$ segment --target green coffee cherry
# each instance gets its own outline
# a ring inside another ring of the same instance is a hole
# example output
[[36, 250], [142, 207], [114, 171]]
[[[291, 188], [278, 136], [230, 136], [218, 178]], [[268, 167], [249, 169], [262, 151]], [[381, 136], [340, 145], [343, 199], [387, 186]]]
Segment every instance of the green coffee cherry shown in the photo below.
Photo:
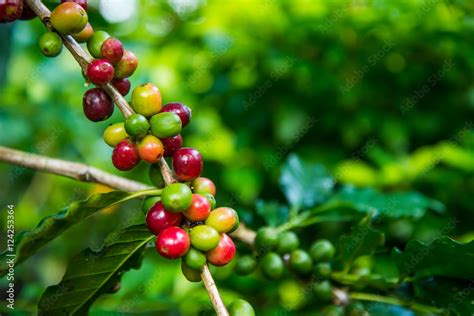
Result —
[[335, 249], [331, 242], [325, 239], [322, 239], [317, 241], [311, 246], [310, 250], [310, 254], [312, 258], [315, 262], [328, 261], [329, 261], [334, 257], [335, 253]]
[[125, 125], [125, 129], [128, 134], [133, 137], [136, 137], [141, 138], [145, 136], [150, 128], [150, 125], [146, 117], [142, 115], [138, 114], [131, 114], [126, 120]]
[[161, 198], [164, 207], [167, 211], [175, 213], [183, 212], [189, 208], [192, 202], [192, 193], [190, 189], [186, 184], [180, 183], [174, 183], [167, 186], [163, 189]]
[[215, 198], [212, 194], [208, 193], [202, 194], [204, 196], [208, 199], [211, 205], [211, 210], [215, 208], [216, 206], [216, 202]]
[[150, 167], [149, 172], [149, 176], [150, 180], [154, 186], [155, 185], [158, 188], [164, 188], [165, 186], [165, 182], [163, 178], [162, 174], [160, 170], [159, 164], [151, 164]]
[[240, 299], [235, 299], [229, 307], [229, 312], [230, 316], [255, 316], [255, 312], [253, 308], [247, 301]]
[[181, 263], [181, 270], [186, 279], [191, 282], [197, 282], [201, 281], [201, 279], [200, 272], [196, 270], [192, 269], [185, 264], [183, 260]]
[[114, 147], [123, 140], [129, 136], [127, 133], [123, 122], [119, 122], [119, 123], [112, 124], [107, 127], [104, 131], [103, 136], [103, 138], [106, 144], [112, 147]]
[[332, 271], [330, 263], [324, 262], [322, 263], [320, 263], [316, 264], [314, 270], [317, 276], [325, 278], [329, 277]]
[[328, 301], [332, 299], [332, 287], [330, 282], [326, 280], [325, 281], [319, 282], [315, 282], [312, 284], [312, 288], [314, 295], [318, 298], [322, 300]]
[[350, 316], [367, 316], [369, 315], [367, 311], [365, 309], [363, 304], [358, 302], [356, 302], [349, 304], [346, 308], [345, 315]]
[[257, 263], [254, 257], [249, 255], [246, 255], [239, 258], [238, 257], [236, 264], [234, 268], [237, 274], [242, 275], [247, 275], [251, 273], [255, 270]]
[[313, 265], [312, 260], [310, 256], [306, 251], [299, 249], [292, 251], [290, 258], [290, 265], [293, 270], [298, 273], [303, 275], [308, 273], [311, 272]]
[[102, 58], [101, 49], [103, 44], [105, 40], [107, 40], [110, 36], [107, 32], [103, 31], [95, 31], [92, 36], [91, 36], [87, 42], [87, 47], [90, 54], [95, 58]]
[[162, 199], [161, 198], [160, 196], [151, 196], [146, 198], [145, 198], [142, 203], [142, 212], [146, 214], [150, 209], [152, 207], [158, 202]]
[[182, 124], [180, 119], [178, 115], [174, 113], [170, 112], [163, 112], [152, 116], [150, 120], [152, 134], [159, 138], [166, 138], [174, 136], [181, 132]]
[[264, 275], [268, 278], [274, 280], [281, 278], [282, 275], [284, 271], [284, 264], [282, 259], [277, 253], [271, 252], [270, 252], [263, 257], [260, 264], [261, 264], [261, 269]]
[[277, 244], [278, 240], [278, 234], [273, 228], [265, 227], [258, 230], [255, 240], [255, 246], [258, 251], [262, 252], [266, 252], [271, 250], [275, 248]]
[[63, 46], [61, 37], [57, 33], [53, 32], [46, 32], [40, 37], [39, 42], [39, 46], [43, 54], [44, 55], [48, 57], [53, 57], [57, 56], [61, 53], [62, 49]]
[[333, 306], [329, 306], [323, 310], [323, 315], [328, 316], [343, 316], [344, 314], [344, 308], [341, 306], [337, 306], [331, 305]]
[[279, 234], [278, 237], [277, 245], [276, 250], [279, 254], [283, 254], [290, 253], [298, 248], [300, 244], [299, 239], [295, 233], [290, 231], [284, 231]]
[[206, 262], [206, 255], [198, 250], [194, 248], [191, 247], [186, 255], [184, 256], [183, 260], [186, 266], [192, 269], [200, 271]]
[[195, 248], [202, 251], [209, 251], [213, 249], [218, 245], [220, 240], [220, 236], [217, 230], [216, 230], [210, 226], [206, 225], [198, 225], [193, 228], [190, 233], [191, 245]]

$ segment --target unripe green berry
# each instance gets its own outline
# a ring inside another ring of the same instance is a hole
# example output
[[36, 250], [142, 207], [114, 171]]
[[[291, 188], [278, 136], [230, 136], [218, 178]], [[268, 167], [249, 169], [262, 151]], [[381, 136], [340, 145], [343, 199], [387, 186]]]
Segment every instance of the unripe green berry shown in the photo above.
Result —
[[253, 308], [247, 301], [240, 299], [235, 299], [229, 307], [229, 312], [230, 316], [255, 316], [255, 312]]
[[255, 240], [255, 245], [256, 249], [260, 252], [266, 252], [271, 250], [275, 248], [277, 244], [278, 239], [278, 235], [275, 229], [269, 227], [265, 227], [258, 230]]
[[306, 251], [299, 249], [292, 251], [290, 258], [290, 265], [293, 270], [298, 273], [303, 275], [308, 273], [311, 272], [313, 264], [310, 256]]
[[257, 263], [254, 257], [249, 255], [246, 255], [239, 258], [238, 257], [236, 264], [234, 268], [237, 274], [242, 275], [247, 275], [251, 273], [256, 269]]
[[182, 212], [186, 211], [190, 206], [192, 202], [192, 193], [190, 189], [186, 184], [180, 183], [174, 183], [167, 186], [163, 189], [161, 197], [164, 208], [168, 211], [173, 213]]
[[198, 250], [192, 247], [191, 247], [188, 252], [184, 257], [183, 260], [186, 265], [187, 266], [192, 269], [194, 269], [200, 271], [206, 262], [206, 255]]
[[112, 124], [107, 127], [104, 131], [103, 136], [103, 138], [106, 144], [112, 147], [114, 147], [129, 136], [127, 133], [123, 122], [119, 122], [119, 123]]
[[329, 261], [334, 257], [335, 253], [335, 249], [331, 242], [330, 241], [325, 239], [322, 239], [317, 241], [311, 246], [310, 250], [310, 254], [312, 258], [315, 262], [328, 261]]
[[283, 254], [290, 253], [298, 248], [300, 244], [298, 236], [293, 232], [289, 231], [284, 231], [279, 234], [278, 237], [277, 245], [276, 250], [279, 254]]
[[203, 251], [209, 251], [217, 247], [220, 240], [220, 236], [217, 230], [207, 225], [199, 225], [192, 228], [190, 233], [191, 245], [197, 249]]
[[330, 282], [326, 280], [325, 281], [319, 282], [315, 282], [312, 284], [312, 288], [314, 295], [318, 298], [322, 300], [328, 301], [332, 299], [332, 287]]
[[151, 196], [146, 198], [145, 198], [142, 203], [142, 212], [146, 214], [150, 209], [152, 207], [158, 202], [162, 199], [161, 198], [160, 196]]
[[284, 270], [284, 264], [282, 258], [277, 254], [278, 253], [270, 252], [263, 257], [260, 263], [263, 274], [268, 278], [272, 280], [280, 279], [282, 275]]
[[314, 271], [317, 276], [325, 278], [329, 277], [332, 271], [330, 263], [326, 262], [322, 262], [315, 265]]
[[125, 125], [125, 129], [128, 134], [133, 137], [136, 137], [141, 138], [145, 136], [150, 128], [150, 125], [146, 117], [142, 115], [138, 114], [131, 114], [126, 120]]
[[201, 281], [201, 279], [200, 272], [196, 270], [192, 269], [185, 264], [183, 260], [181, 263], [181, 270], [186, 279], [191, 282], [197, 282]]
[[46, 32], [40, 37], [39, 41], [39, 45], [41, 50], [43, 54], [44, 55], [48, 57], [53, 57], [57, 56], [61, 53], [62, 49], [63, 46], [61, 37], [57, 33], [53, 32]]
[[174, 136], [181, 132], [182, 124], [180, 119], [178, 115], [174, 113], [170, 112], [163, 112], [152, 116], [150, 120], [152, 134], [159, 138], [166, 138]]
[[95, 31], [92, 35], [87, 42], [87, 47], [89, 52], [94, 58], [98, 58], [98, 59], [102, 58], [101, 50], [103, 42], [106, 40], [111, 36], [106, 32], [104, 31]]

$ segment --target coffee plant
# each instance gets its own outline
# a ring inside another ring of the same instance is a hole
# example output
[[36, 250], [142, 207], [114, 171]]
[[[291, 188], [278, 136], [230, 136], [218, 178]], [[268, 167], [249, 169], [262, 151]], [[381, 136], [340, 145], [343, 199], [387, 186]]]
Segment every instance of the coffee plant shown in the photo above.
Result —
[[[262, 225], [249, 227], [234, 208], [234, 203], [221, 204], [216, 199], [217, 187], [207, 176], [201, 153], [196, 148], [186, 147], [181, 132], [200, 114], [181, 102], [162, 103], [162, 90], [154, 83], [141, 83], [133, 87], [130, 79], [140, 64], [138, 56], [117, 38], [96, 28], [88, 16], [87, 0], [62, 1], [46, 7], [40, 0], [0, 0], [0, 22], [5, 23], [38, 18], [45, 24], [45, 31], [38, 39], [38, 50], [46, 57], [56, 57], [68, 50], [79, 64], [87, 87], [82, 104], [84, 116], [93, 123], [110, 119], [116, 107], [123, 113], [123, 120], [109, 125], [103, 131], [104, 145], [113, 148], [109, 162], [119, 171], [130, 171], [140, 164], [148, 164], [151, 186], [81, 164], [29, 154], [2, 147], [0, 153], [2, 160], [34, 169], [70, 177], [80, 181], [102, 183], [117, 190], [94, 194], [83, 200], [73, 202], [59, 213], [46, 217], [34, 228], [16, 235], [14, 248], [10, 247], [1, 253], [0, 276], [7, 276], [13, 268], [36, 254], [51, 241], [61, 236], [65, 231], [96, 213], [126, 201], [141, 199], [141, 224], [118, 228], [105, 239], [101, 249], [86, 249], [71, 258], [61, 281], [45, 289], [38, 304], [39, 315], [85, 315], [101, 296], [120, 292], [122, 275], [133, 269], [140, 269], [148, 248], [153, 247], [160, 256], [170, 260], [179, 260], [182, 274], [190, 282], [203, 282], [215, 312], [219, 315], [256, 315], [263, 304], [259, 295], [239, 288], [241, 298], [223, 299], [213, 278], [222, 273], [270, 288], [282, 283], [287, 287], [279, 293], [282, 308], [274, 312], [280, 315], [426, 315], [474, 315], [474, 241], [465, 242], [449, 237], [449, 231], [428, 242], [403, 239], [407, 234], [403, 220], [418, 219], [428, 212], [440, 214], [446, 211], [443, 204], [415, 191], [398, 191], [388, 192], [338, 183], [323, 166], [307, 162], [291, 153], [280, 172], [279, 183], [288, 205], [274, 201], [258, 200], [256, 210]], [[333, 223], [341, 223], [345, 230], [337, 239], [329, 232]], [[396, 238], [387, 240], [387, 230]], [[210, 310], [195, 311], [206, 315]], [[13, 263], [7, 260], [13, 255]]]

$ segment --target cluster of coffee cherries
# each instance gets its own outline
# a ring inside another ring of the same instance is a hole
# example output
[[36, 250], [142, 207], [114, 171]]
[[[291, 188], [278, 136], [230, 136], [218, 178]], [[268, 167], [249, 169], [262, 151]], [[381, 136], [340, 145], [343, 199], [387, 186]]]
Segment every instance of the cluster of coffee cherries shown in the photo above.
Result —
[[0, 0], [0, 23], [4, 23], [13, 22], [17, 20], [30, 20], [36, 17], [36, 15], [24, 2], [24, 0]]

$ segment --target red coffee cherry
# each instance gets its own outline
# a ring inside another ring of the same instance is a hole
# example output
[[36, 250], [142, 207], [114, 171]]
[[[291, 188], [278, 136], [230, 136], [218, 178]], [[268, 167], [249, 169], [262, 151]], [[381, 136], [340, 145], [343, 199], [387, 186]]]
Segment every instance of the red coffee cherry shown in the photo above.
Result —
[[122, 58], [124, 53], [124, 49], [122, 44], [118, 39], [112, 38], [107, 38], [102, 45], [101, 49], [101, 53], [103, 57], [115, 65], [119, 63], [120, 62]]
[[222, 234], [219, 243], [217, 247], [207, 253], [207, 261], [213, 265], [218, 266], [223, 266], [227, 264], [234, 258], [236, 251], [235, 245], [230, 237], [226, 234]]
[[115, 167], [121, 171], [125, 171], [133, 169], [140, 161], [140, 159], [136, 145], [129, 140], [130, 139], [125, 139], [118, 144], [114, 149], [112, 155], [112, 161]]
[[23, 0], [3, 0], [1, 1], [0, 2], [0, 23], [12, 22], [20, 18], [23, 10]]
[[179, 116], [182, 123], [182, 127], [184, 127], [189, 124], [190, 120], [192, 116], [192, 112], [190, 108], [187, 106], [181, 103], [168, 103], [163, 107], [162, 112], [171, 112], [176, 114]]
[[105, 60], [94, 60], [88, 65], [87, 72], [87, 77], [93, 84], [98, 85], [103, 85], [109, 83], [114, 77], [114, 69], [112, 65], [109, 61]]
[[206, 220], [211, 212], [211, 205], [208, 199], [205, 197], [201, 195], [197, 194], [192, 194], [192, 201], [191, 205], [183, 214], [185, 217], [193, 221], [201, 221]]
[[121, 79], [114, 79], [112, 80], [112, 84], [118, 91], [122, 96], [126, 96], [129, 92], [131, 87], [131, 83], [130, 83], [129, 79], [125, 78]]
[[183, 140], [181, 135], [179, 134], [172, 137], [164, 138], [161, 139], [162, 142], [164, 147], [164, 155], [165, 157], [169, 157], [173, 156], [176, 151], [181, 148], [183, 144]]
[[114, 108], [113, 102], [112, 101], [105, 91], [99, 88], [94, 88], [89, 90], [84, 94], [83, 101], [83, 109], [84, 113], [88, 119], [95, 122], [102, 121], [108, 118], [112, 115]]
[[175, 259], [181, 257], [185, 255], [189, 249], [190, 245], [190, 238], [188, 233], [184, 230], [178, 227], [168, 227], [159, 233], [157, 237], [156, 246], [157, 251], [164, 257], [170, 259]]
[[131, 76], [135, 71], [138, 65], [138, 60], [136, 56], [131, 52], [127, 50], [125, 50], [122, 58], [116, 66], [115, 69], [115, 77], [118, 78], [126, 78]]
[[179, 181], [191, 181], [195, 179], [200, 176], [203, 168], [202, 156], [196, 149], [192, 148], [179, 148], [174, 154], [172, 163], [174, 172], [176, 176]]
[[157, 235], [166, 228], [176, 226], [180, 224], [182, 217], [182, 213], [172, 213], [165, 210], [161, 201], [154, 204], [149, 210], [146, 216], [146, 221], [148, 229], [154, 234]]

